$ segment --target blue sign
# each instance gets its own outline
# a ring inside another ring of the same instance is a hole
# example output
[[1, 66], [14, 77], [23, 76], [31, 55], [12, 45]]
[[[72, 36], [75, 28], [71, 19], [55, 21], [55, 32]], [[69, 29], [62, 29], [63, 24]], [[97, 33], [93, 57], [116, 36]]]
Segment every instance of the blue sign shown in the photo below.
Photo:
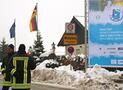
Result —
[[89, 2], [89, 29], [88, 33], [89, 49], [89, 65], [90, 67], [96, 65], [94, 64], [98, 64], [102, 66], [103, 67], [123, 67], [123, 1], [112, 2], [114, 1], [112, 0], [88, 0]]

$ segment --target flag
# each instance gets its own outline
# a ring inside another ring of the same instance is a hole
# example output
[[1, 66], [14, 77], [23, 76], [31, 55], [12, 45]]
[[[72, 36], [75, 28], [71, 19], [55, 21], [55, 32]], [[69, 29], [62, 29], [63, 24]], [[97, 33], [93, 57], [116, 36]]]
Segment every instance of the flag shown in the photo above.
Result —
[[15, 22], [14, 22], [10, 29], [10, 38], [14, 38], [15, 36]]
[[38, 30], [37, 23], [37, 5], [36, 5], [33, 11], [30, 21], [30, 32], [37, 31]]

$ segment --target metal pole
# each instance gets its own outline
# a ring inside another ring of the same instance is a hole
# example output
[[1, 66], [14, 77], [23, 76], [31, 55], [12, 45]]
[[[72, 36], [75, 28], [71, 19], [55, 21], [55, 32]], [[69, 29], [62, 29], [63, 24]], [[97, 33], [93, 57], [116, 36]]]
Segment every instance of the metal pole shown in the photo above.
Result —
[[84, 70], [86, 73], [87, 65], [87, 1], [85, 0], [85, 70]]
[[36, 19], [37, 23], [36, 21], [37, 25], [37, 41], [38, 39], [39, 34], [38, 25], [38, 3], [36, 3], [37, 15], [37, 21]]
[[14, 18], [15, 28], [15, 35], [14, 40], [15, 52], [16, 50], [16, 20]]
[[38, 3], [36, 3], [37, 15], [37, 32], [38, 30]]

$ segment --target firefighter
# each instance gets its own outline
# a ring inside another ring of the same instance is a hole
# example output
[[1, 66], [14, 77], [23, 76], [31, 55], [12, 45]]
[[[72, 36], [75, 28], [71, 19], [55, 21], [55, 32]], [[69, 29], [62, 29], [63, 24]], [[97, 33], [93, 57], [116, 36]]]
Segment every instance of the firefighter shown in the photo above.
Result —
[[24, 44], [20, 44], [18, 51], [13, 57], [11, 61], [12, 61], [11, 69], [12, 81], [12, 90], [30, 90], [31, 80], [31, 70], [35, 69], [36, 67], [36, 65], [33, 58], [27, 54], [26, 55], [25, 46]]
[[4, 79], [2, 85], [3, 85], [2, 90], [9, 90], [9, 87], [11, 86], [11, 82], [10, 79], [11, 81], [10, 76], [10, 70], [11, 72], [9, 65], [10, 67], [10, 62], [12, 57], [14, 54], [14, 45], [10, 44], [7, 48], [7, 56], [3, 58], [1, 68], [2, 74], [4, 75]]

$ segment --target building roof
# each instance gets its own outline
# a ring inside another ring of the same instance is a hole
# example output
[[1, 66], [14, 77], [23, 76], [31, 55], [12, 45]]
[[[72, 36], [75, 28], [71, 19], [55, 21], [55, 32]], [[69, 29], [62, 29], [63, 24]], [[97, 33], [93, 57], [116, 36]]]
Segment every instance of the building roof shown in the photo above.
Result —
[[[78, 41], [77, 39], [77, 44], [75, 45], [84, 44], [85, 38], [85, 29], [83, 25], [73, 16], [72, 21], [71, 19], [71, 23], [74, 23], [75, 25], [75, 34], [76, 34], [78, 38], [77, 37]], [[64, 31], [64, 35], [63, 33], [62, 37], [59, 42], [57, 46], [69, 46], [65, 44], [64, 45], [64, 40], [63, 40], [65, 33]]]

